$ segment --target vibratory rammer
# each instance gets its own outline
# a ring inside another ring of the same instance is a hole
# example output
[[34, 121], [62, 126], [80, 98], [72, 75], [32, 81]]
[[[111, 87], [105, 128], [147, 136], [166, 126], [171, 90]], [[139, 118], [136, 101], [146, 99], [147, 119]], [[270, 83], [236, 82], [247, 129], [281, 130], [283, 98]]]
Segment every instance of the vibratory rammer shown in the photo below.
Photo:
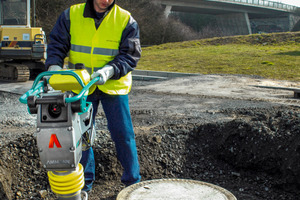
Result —
[[77, 65], [76, 70], [72, 70], [50, 71], [39, 74], [35, 80], [31, 89], [24, 94], [20, 99], [21, 103], [27, 104], [29, 113], [32, 114], [37, 114], [37, 144], [40, 158], [42, 165], [47, 171], [51, 190], [58, 196], [58, 200], [87, 200], [88, 196], [86, 192], [82, 191], [84, 184], [84, 178], [83, 167], [79, 162], [82, 156], [82, 150], [90, 147], [93, 143], [95, 133], [92, 121], [92, 113], [93, 111], [91, 103], [86, 101], [89, 88], [93, 86], [99, 79], [99, 77], [90, 80], [90, 76], [82, 65]]

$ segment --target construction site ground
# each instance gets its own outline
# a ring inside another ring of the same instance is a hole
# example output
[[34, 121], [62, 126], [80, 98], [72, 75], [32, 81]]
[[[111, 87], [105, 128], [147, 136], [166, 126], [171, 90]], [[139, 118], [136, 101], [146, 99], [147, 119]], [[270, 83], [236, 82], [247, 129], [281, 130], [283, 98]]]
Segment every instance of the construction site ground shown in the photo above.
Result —
[[[132, 118], [134, 126], [141, 169], [142, 180], [147, 180], [165, 178], [178, 178], [198, 180], [218, 185], [230, 191], [240, 200], [293, 200], [300, 199], [300, 99], [295, 98], [293, 91], [277, 88], [300, 88], [300, 83], [296, 82], [269, 80], [257, 77], [235, 75], [201, 75], [152, 81], [135, 81], [129, 96]], [[26, 106], [19, 102], [18, 98], [31, 87], [32, 82], [15, 84], [9, 83], [0, 83], [0, 196], [0, 200], [13, 199], [56, 199], [55, 195], [51, 192], [47, 178], [46, 172], [42, 167], [39, 160], [35, 137], [36, 116], [28, 114]], [[120, 181], [122, 168], [117, 160], [113, 142], [106, 127], [106, 118], [101, 108], [96, 119], [97, 136], [94, 147], [96, 162], [96, 181], [92, 190], [89, 194], [89, 200], [113, 200], [124, 187]], [[267, 86], [272, 88], [259, 87], [257, 86]]]

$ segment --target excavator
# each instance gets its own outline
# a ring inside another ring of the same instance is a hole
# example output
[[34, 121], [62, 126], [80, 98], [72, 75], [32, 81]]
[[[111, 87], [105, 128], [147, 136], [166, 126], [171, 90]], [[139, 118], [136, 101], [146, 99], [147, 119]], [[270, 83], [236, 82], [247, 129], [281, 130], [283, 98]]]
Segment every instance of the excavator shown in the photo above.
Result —
[[0, 0], [0, 81], [19, 82], [25, 82], [32, 78], [36, 77], [37, 75], [45, 70], [44, 62], [46, 58], [46, 37], [44, 31], [39, 27], [31, 27], [31, 23], [30, 18], [31, 14], [30, 10], [31, 6], [30, 0]]

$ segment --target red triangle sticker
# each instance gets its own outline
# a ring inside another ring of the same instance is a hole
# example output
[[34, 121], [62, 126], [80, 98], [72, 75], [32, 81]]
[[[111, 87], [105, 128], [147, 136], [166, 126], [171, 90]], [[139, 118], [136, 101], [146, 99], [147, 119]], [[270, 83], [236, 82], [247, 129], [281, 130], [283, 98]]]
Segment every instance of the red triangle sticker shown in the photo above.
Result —
[[57, 147], [58, 148], [62, 148], [62, 147], [59, 141], [58, 140], [57, 136], [55, 135], [57, 134], [52, 134], [50, 138], [49, 144], [49, 148], [54, 148], [54, 143]]

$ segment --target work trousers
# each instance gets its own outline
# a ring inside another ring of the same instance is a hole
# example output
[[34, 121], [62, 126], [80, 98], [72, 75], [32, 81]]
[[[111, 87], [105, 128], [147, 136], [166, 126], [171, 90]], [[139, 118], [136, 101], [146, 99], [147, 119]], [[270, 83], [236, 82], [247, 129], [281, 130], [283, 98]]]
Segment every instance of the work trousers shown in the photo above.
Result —
[[[97, 89], [92, 94], [88, 96], [87, 101], [92, 103], [93, 109], [93, 122], [95, 125], [95, 117], [97, 112], [100, 101], [103, 109], [107, 119], [108, 126], [108, 130], [110, 131], [112, 140], [114, 141], [118, 159], [123, 167], [123, 174], [120, 180], [127, 186], [139, 182], [141, 178], [135, 139], [131, 117], [129, 107], [128, 95], [108, 95]], [[81, 162], [84, 168], [84, 173], [86, 185], [84, 189], [89, 190], [91, 186], [90, 186], [95, 179], [95, 161], [92, 147], [86, 151], [83, 151]]]

